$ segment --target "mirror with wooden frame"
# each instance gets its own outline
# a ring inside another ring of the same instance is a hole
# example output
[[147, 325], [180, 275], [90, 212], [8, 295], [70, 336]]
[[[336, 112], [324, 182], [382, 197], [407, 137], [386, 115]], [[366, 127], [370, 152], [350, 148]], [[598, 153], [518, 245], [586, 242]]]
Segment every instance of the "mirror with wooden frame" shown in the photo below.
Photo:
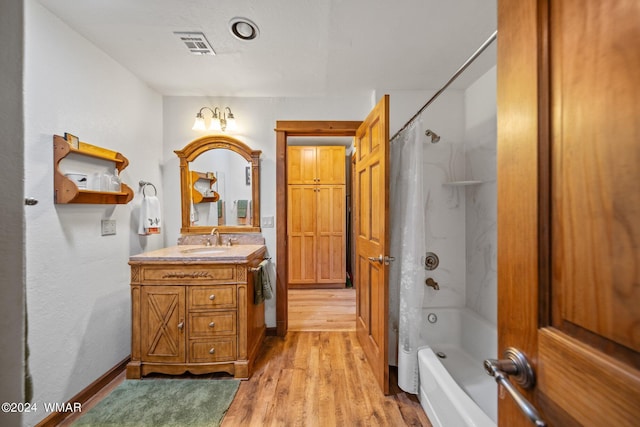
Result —
[[214, 227], [222, 233], [260, 232], [260, 202], [259, 198], [260, 184], [259, 161], [261, 150], [254, 150], [235, 138], [223, 135], [211, 135], [196, 139], [188, 144], [181, 150], [174, 150], [180, 160], [182, 226], [180, 232], [184, 234], [197, 234], [210, 233]]

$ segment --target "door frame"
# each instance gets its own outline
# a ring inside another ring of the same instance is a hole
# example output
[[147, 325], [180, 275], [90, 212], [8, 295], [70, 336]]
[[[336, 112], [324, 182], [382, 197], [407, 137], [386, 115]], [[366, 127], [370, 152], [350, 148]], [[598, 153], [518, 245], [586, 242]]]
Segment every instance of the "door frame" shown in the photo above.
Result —
[[287, 222], [287, 140], [289, 136], [297, 137], [301, 136], [314, 137], [354, 137], [362, 121], [276, 121], [276, 258], [276, 335], [285, 338], [288, 328], [288, 297], [287, 293], [288, 287]]

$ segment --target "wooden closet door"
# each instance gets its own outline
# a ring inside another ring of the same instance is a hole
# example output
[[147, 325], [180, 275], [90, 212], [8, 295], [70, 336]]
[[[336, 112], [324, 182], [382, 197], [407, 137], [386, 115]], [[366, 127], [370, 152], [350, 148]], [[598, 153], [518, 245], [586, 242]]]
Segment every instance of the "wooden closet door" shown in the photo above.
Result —
[[324, 284], [337, 284], [344, 285], [346, 278], [346, 267], [345, 228], [346, 224], [345, 185], [318, 185], [316, 193], [317, 200], [317, 283]]
[[288, 184], [315, 184], [317, 179], [316, 160], [316, 146], [289, 146], [287, 156], [288, 168], [287, 172], [288, 180]]
[[345, 184], [345, 169], [346, 165], [345, 148], [344, 146], [318, 146], [316, 153], [316, 159], [317, 179], [316, 183], [321, 185], [332, 184]]
[[316, 185], [288, 185], [288, 212], [287, 216], [288, 228], [288, 252], [289, 284], [312, 284], [316, 282]]

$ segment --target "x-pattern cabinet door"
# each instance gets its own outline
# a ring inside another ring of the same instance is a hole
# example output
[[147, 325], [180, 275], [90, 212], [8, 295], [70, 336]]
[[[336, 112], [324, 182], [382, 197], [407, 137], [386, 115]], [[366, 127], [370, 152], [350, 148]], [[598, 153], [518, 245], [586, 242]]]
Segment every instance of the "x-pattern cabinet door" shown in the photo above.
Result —
[[149, 362], [185, 362], [185, 317], [184, 313], [185, 301], [185, 288], [181, 286], [142, 286], [141, 293], [142, 360]]

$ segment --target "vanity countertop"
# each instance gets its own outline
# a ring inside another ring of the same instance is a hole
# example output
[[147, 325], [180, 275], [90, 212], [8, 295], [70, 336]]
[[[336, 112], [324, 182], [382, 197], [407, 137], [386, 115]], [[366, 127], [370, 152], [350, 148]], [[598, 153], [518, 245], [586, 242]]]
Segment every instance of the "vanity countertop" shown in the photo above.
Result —
[[152, 263], [156, 262], [161, 263], [171, 262], [182, 263], [244, 263], [253, 258], [258, 257], [263, 257], [266, 250], [266, 245], [243, 245], [225, 246], [183, 245], [178, 245], [160, 249], [131, 256], [129, 259], [129, 264], [148, 263]]

